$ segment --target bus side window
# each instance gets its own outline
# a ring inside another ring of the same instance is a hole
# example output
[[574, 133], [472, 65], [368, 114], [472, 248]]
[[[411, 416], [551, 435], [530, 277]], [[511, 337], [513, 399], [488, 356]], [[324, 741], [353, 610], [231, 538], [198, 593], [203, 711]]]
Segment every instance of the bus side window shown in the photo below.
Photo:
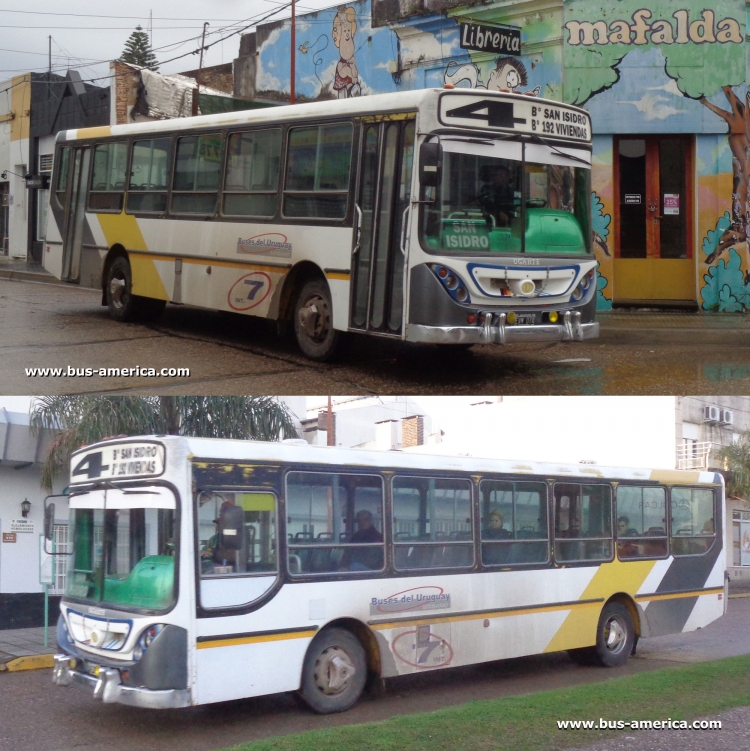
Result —
[[393, 510], [394, 566], [399, 570], [466, 567], [473, 565], [474, 557], [471, 511], [471, 483], [466, 480], [439, 478], [396, 476], [393, 481]]
[[88, 205], [89, 210], [94, 211], [115, 212], [119, 213], [122, 209], [128, 158], [128, 144], [124, 142], [98, 144], [94, 150], [94, 158], [93, 175], [89, 194]]
[[65, 208], [67, 204], [67, 190], [71, 147], [66, 146], [61, 148], [59, 152], [56, 175], [55, 194], [58, 203], [61, 207]]
[[171, 203], [171, 212], [178, 213], [213, 215], [216, 210], [223, 146], [223, 136], [219, 134], [204, 135], [179, 138], [177, 142], [175, 169]]
[[171, 138], [163, 138], [134, 141], [127, 201], [127, 213], [162, 213], [166, 211], [167, 201], [167, 183], [169, 159], [171, 148]]
[[685, 488], [672, 488], [671, 493], [670, 514], [672, 555], [679, 556], [703, 554], [711, 548], [715, 539], [714, 494], [711, 489]]
[[604, 561], [612, 558], [612, 531], [611, 527], [612, 501], [611, 487], [607, 485], [584, 485], [561, 483], [556, 483], [554, 487], [555, 507], [555, 557], [558, 562], [584, 561], [597, 560]]
[[666, 488], [619, 485], [617, 489], [616, 514], [617, 552], [620, 559], [655, 557], [663, 557], [667, 555], [666, 514]]
[[347, 211], [352, 153], [352, 137], [353, 129], [351, 123], [289, 129], [289, 135], [283, 213], [288, 217], [327, 219], [344, 219]]
[[223, 215], [271, 217], [277, 213], [278, 203], [278, 189], [280, 169], [281, 129], [274, 129], [230, 134], [229, 140], [223, 203]]
[[290, 472], [287, 477], [287, 531], [289, 535], [289, 571], [293, 574], [323, 574], [341, 572], [371, 572], [383, 570], [384, 565], [383, 522], [383, 490], [382, 479], [376, 475], [334, 474], [313, 472]]
[[482, 523], [482, 562], [486, 565], [502, 565], [546, 563], [548, 558], [547, 503], [547, 487], [545, 483], [511, 482], [482, 480], [480, 484]]

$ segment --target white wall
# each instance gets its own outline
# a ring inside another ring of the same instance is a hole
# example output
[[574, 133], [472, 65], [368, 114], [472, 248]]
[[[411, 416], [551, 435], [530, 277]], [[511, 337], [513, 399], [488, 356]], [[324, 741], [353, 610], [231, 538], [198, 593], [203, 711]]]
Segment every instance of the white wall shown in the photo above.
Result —
[[[32, 503], [28, 519], [34, 523], [34, 531], [30, 533], [17, 533], [15, 543], [2, 543], [0, 535], [0, 593], [20, 593], [41, 592], [43, 588], [39, 581], [39, 537], [43, 530], [43, 501], [47, 494], [40, 486], [40, 466], [34, 465], [20, 469], [7, 465], [0, 465], [0, 526], [2, 532], [11, 532], [11, 521], [21, 518], [21, 502], [26, 498]], [[67, 522], [67, 503], [55, 498], [57, 522]]]

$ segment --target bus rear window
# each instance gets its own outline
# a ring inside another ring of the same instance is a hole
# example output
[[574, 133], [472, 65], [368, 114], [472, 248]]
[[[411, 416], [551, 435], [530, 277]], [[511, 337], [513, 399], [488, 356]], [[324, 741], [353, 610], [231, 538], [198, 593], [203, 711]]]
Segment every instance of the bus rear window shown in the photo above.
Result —
[[289, 217], [299, 217], [323, 219], [342, 219], [346, 216], [352, 148], [352, 124], [342, 124], [292, 129], [289, 134], [288, 154], [284, 198], [284, 214]]

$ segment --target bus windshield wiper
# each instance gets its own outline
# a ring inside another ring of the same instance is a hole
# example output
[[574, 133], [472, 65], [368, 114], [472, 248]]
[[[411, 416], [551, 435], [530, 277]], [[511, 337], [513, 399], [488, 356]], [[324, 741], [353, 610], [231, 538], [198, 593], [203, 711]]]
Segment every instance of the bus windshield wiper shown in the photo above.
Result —
[[585, 160], [581, 159], [580, 157], [574, 156], [562, 151], [557, 147], [545, 139], [537, 135], [532, 135], [531, 139], [540, 143], [548, 147], [555, 153], [566, 158], [585, 164], [588, 168], [592, 165]]

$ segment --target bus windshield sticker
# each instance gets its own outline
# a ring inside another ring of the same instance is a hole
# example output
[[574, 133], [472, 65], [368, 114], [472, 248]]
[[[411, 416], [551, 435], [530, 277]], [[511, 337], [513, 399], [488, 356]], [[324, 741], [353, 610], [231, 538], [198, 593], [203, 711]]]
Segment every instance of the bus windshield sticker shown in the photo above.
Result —
[[370, 615], [400, 613], [437, 609], [451, 609], [451, 599], [450, 594], [445, 592], [443, 588], [438, 586], [424, 586], [402, 591], [390, 596], [380, 598], [372, 597], [370, 604]]
[[528, 101], [514, 97], [505, 100], [499, 97], [481, 99], [474, 95], [451, 94], [440, 97], [440, 119], [443, 124], [450, 126], [462, 126], [472, 128], [494, 128], [500, 130], [534, 134], [542, 136], [552, 136], [577, 141], [590, 142], [592, 137], [589, 114], [564, 105], [542, 104], [532, 98]]
[[163, 445], [149, 442], [119, 443], [100, 447], [75, 454], [71, 461], [71, 485], [106, 479], [126, 479], [136, 477], [153, 477], [163, 474], [165, 467], [165, 449]]

